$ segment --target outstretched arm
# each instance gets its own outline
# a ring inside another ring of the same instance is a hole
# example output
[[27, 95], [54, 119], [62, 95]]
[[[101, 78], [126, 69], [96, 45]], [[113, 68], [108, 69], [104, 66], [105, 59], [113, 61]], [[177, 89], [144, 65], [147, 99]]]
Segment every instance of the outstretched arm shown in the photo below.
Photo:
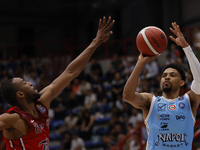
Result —
[[157, 57], [157, 55], [152, 57], [144, 57], [141, 53], [140, 56], [139, 55], [137, 63], [134, 69], [126, 83], [124, 88], [123, 95], [123, 99], [129, 103], [133, 106], [137, 108], [143, 109], [143, 110], [149, 106], [151, 101], [151, 99], [153, 95], [148, 93], [138, 93], [136, 92], [136, 88], [137, 88], [140, 75], [145, 65], [145, 64], [149, 62]]
[[200, 65], [198, 60], [194, 54], [191, 48], [185, 39], [179, 27], [180, 26], [175, 23], [177, 22], [175, 22], [171, 24], [173, 25], [171, 26], [174, 27], [169, 29], [178, 37], [174, 38], [173, 36], [170, 36], [171, 40], [175, 42], [177, 45], [182, 47], [184, 52], [185, 52], [186, 56], [188, 60], [191, 71], [194, 79], [191, 86], [191, 90], [187, 92], [190, 98], [192, 109], [194, 116], [196, 116], [196, 112], [198, 107], [200, 103]]
[[108, 18], [107, 23], [105, 17], [103, 17], [103, 21], [101, 18], [99, 21], [99, 27], [97, 33], [96, 38], [94, 38], [90, 45], [74, 60], [71, 62], [61, 75], [54, 80], [50, 85], [45, 88], [40, 92], [41, 96], [42, 97], [38, 100], [41, 101], [48, 109], [50, 105], [50, 103], [51, 101], [60, 94], [63, 89], [76, 77], [79, 75], [84, 68], [88, 62], [90, 58], [94, 52], [102, 43], [107, 41], [112, 33], [113, 33], [110, 29], [113, 25], [115, 21], [111, 21], [111, 17]]

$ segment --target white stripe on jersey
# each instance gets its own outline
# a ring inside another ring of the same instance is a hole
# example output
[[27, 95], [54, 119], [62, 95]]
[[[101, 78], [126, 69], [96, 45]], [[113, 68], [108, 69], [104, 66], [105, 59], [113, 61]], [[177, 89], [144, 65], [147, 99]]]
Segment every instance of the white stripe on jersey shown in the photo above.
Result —
[[22, 138], [20, 138], [20, 143], [22, 147], [22, 150], [26, 150], [23, 142]]
[[12, 140], [9, 140], [10, 144], [11, 147], [14, 148]]

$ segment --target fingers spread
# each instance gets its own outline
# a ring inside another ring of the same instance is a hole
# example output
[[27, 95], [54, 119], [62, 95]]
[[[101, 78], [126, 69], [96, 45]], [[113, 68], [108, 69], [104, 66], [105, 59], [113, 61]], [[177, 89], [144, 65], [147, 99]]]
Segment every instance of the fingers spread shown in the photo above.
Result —
[[99, 28], [101, 28], [102, 20], [101, 18], [99, 21]]
[[109, 30], [113, 25], [115, 21], [114, 19], [111, 23], [111, 18], [110, 15], [108, 19], [106, 23], [106, 18], [104, 15], [103, 20], [102, 22], [102, 19], [100, 19], [99, 24], [99, 28], [103, 28], [102, 27], [106, 28], [106, 30]]
[[115, 21], [114, 19], [109, 25], [109, 26], [106, 27], [106, 29], [107, 31], [111, 29], [110, 28], [114, 25]]
[[109, 26], [108, 29], [109, 29], [114, 25], [115, 21], [114, 19]]
[[111, 21], [111, 18], [110, 15], [106, 24], [107, 27], [109, 25]]
[[170, 36], [170, 39], [175, 42], [175, 38], [172, 36]]
[[104, 15], [103, 19], [103, 23], [102, 26], [104, 27], [106, 23], [106, 17]]
[[176, 34], [175, 30], [170, 27], [170, 30], [175, 34]]
[[108, 34], [109, 37], [112, 33], [113, 35], [113, 31], [110, 31]]
[[176, 30], [178, 27], [178, 26], [175, 21], [174, 23], [172, 23], [173, 28]]

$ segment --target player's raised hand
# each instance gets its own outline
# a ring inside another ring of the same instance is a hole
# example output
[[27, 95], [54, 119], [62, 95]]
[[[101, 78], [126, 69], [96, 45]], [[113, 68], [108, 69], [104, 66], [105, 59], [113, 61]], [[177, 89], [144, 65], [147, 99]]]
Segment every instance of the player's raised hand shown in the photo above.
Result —
[[172, 32], [172, 33], [176, 35], [176, 38], [172, 36], [170, 36], [170, 39], [176, 43], [177, 45], [182, 47], [183, 48], [189, 46], [189, 45], [185, 39], [184, 35], [183, 34], [180, 29], [179, 24], [178, 26], [176, 22], [173, 22], [172, 25], [173, 28], [170, 27], [170, 29]]
[[114, 25], [115, 20], [110, 21], [112, 20], [111, 19], [110, 15], [108, 19], [106, 23], [106, 18], [104, 15], [103, 19], [100, 19], [99, 22], [99, 27], [97, 32], [96, 39], [97, 39], [101, 42], [105, 42], [109, 39], [110, 35], [114, 32], [109, 30], [111, 29], [110, 28]]
[[143, 56], [143, 55], [141, 52], [138, 58], [138, 62], [141, 63], [145, 64], [148, 63], [153, 60], [157, 58], [159, 55], [149, 56]]

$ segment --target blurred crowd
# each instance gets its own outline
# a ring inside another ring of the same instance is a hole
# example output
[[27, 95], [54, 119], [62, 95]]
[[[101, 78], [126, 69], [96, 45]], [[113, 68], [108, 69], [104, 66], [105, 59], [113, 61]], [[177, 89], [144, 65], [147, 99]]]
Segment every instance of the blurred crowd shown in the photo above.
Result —
[[[88, 73], [83, 72], [69, 84], [55, 100], [51, 104], [49, 112], [50, 122], [56, 119], [64, 122], [57, 130], [61, 137], [62, 149], [85, 149], [84, 142], [89, 141], [93, 138], [94, 127], [96, 119], [111, 118], [105, 123], [106, 131], [100, 137], [104, 145], [105, 150], [109, 149], [130, 133], [143, 122], [142, 112], [124, 101], [122, 95], [124, 85], [134, 68], [137, 61], [137, 56], [130, 56], [114, 54], [110, 60], [109, 69], [105, 72], [101, 69], [105, 66], [101, 65], [98, 59], [91, 59], [91, 65]], [[16, 60], [12, 57], [9, 58], [7, 62], [0, 63], [0, 83], [2, 83], [8, 79], [14, 77], [20, 77], [27, 81], [32, 83], [39, 91], [50, 83], [54, 78], [55, 73], [52, 67], [52, 57], [30, 59], [24, 54], [20, 60]], [[182, 89], [180, 95], [184, 93], [190, 89], [190, 86], [193, 79], [188, 64], [187, 60], [182, 50], [173, 43], [170, 43], [167, 49], [155, 60], [147, 64], [146, 65], [141, 74], [137, 90], [139, 92], [148, 92], [156, 95], [161, 95], [160, 85], [161, 71], [166, 64], [175, 63], [183, 67], [186, 73], [186, 83]], [[133, 136], [127, 140], [125, 146], [132, 150], [136, 150], [140, 147], [139, 138], [139, 133], [135, 132]], [[200, 35], [197, 27], [196, 31], [193, 50], [200, 61]], [[6, 112], [6, 111], [10, 106], [4, 102], [1, 97], [0, 102], [0, 113]], [[144, 126], [143, 135], [143, 139], [145, 142], [147, 135]], [[56, 73], [61, 73], [62, 69]]]

